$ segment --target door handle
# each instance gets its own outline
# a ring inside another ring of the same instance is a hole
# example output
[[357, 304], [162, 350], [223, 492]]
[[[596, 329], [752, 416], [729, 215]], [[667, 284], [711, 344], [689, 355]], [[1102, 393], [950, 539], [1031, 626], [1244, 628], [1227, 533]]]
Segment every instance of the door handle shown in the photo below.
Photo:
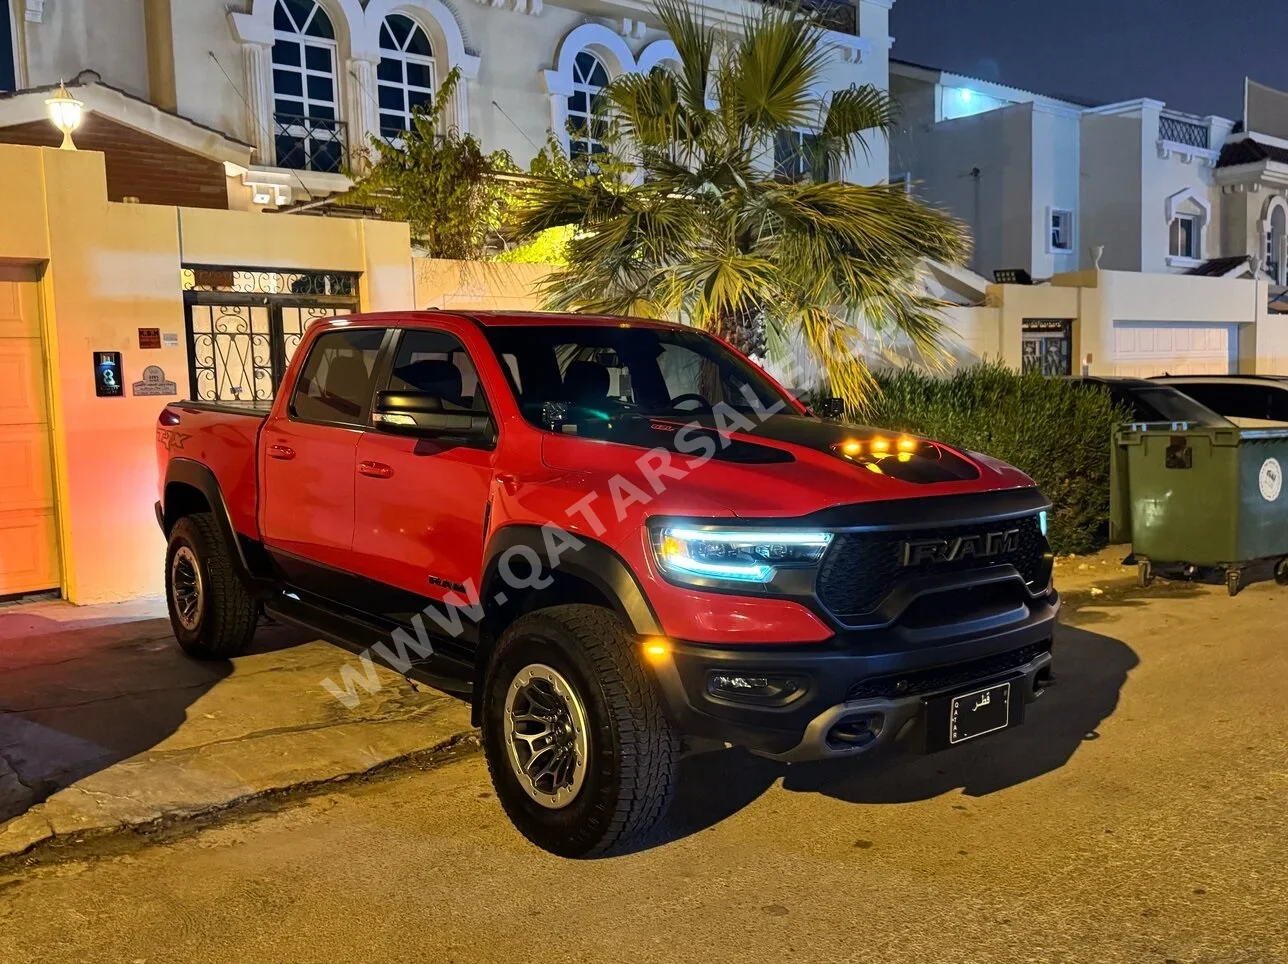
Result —
[[393, 474], [392, 467], [384, 463], [369, 461], [360, 461], [358, 464], [358, 472], [363, 475], [368, 477], [384, 479], [390, 478]]
[[268, 451], [269, 457], [280, 460], [290, 460], [296, 458], [296, 453], [294, 449], [286, 445], [274, 443], [270, 445]]

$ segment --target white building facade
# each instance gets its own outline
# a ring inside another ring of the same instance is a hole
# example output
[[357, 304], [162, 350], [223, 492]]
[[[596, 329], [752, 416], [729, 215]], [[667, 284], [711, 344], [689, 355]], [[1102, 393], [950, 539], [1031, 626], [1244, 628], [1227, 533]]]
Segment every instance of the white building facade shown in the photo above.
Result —
[[900, 128], [891, 138], [891, 170], [932, 203], [940, 204], [970, 225], [977, 242], [972, 267], [989, 278], [998, 269], [1021, 269], [1036, 278], [1098, 266], [1111, 270], [1184, 273], [1217, 258], [1252, 253], [1222, 234], [1216, 215], [1221, 193], [1214, 170], [1234, 122], [1220, 117], [1200, 117], [1173, 111], [1157, 100], [1140, 100], [1094, 107], [919, 66], [897, 62], [891, 64], [891, 91], [905, 109]]
[[[477, 136], [486, 150], [505, 150], [524, 166], [552, 133], [575, 150], [588, 145], [568, 142], [568, 121], [584, 115], [595, 89], [608, 79], [677, 59], [675, 47], [652, 20], [647, 0], [259, 0], [60, 0], [0, 0], [10, 48], [0, 47], [0, 88], [42, 89], [92, 69], [95, 82], [227, 136], [249, 148], [245, 162], [228, 168], [263, 207], [323, 197], [349, 185], [344, 175], [373, 137], [394, 137], [406, 126], [411, 110], [430, 95], [453, 68], [462, 76], [444, 123]], [[829, 0], [824, 16], [828, 61], [820, 105], [831, 91], [862, 83], [888, 89], [889, 0]], [[760, 6], [752, 0], [705, 0], [704, 16], [732, 31]], [[884, 139], [841, 175], [871, 184], [887, 177]], [[7, 126], [5, 99], [0, 97], [0, 131]]]
[[1250, 83], [1243, 121], [1181, 113], [1148, 98], [1095, 107], [893, 60], [890, 90], [903, 109], [900, 126], [890, 137], [891, 178], [969, 224], [975, 243], [970, 266], [978, 275], [976, 300], [953, 316], [969, 357], [985, 357], [995, 342], [1006, 360], [1053, 374], [1274, 373], [1288, 372], [1288, 296], [1288, 96]]

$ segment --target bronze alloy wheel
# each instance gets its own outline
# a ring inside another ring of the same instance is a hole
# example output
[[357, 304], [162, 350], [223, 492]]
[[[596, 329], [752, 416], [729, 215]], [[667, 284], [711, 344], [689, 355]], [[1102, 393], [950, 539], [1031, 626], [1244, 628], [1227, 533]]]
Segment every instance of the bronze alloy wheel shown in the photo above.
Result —
[[200, 619], [204, 595], [204, 589], [201, 571], [194, 554], [187, 545], [179, 547], [173, 556], [171, 564], [171, 589], [175, 613], [182, 626], [189, 631], [195, 630]]
[[565, 677], [548, 665], [536, 663], [526, 666], [515, 675], [506, 694], [504, 712], [505, 738], [510, 764], [519, 783], [531, 798], [543, 807], [554, 810], [564, 808], [576, 798], [585, 780], [589, 753], [587, 715], [581, 699]]

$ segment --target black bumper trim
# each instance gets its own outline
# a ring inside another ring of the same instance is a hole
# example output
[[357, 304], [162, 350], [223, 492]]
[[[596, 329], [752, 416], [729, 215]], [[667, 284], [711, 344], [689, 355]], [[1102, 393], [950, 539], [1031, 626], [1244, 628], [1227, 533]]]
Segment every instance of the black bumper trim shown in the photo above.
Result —
[[[1051, 642], [1059, 607], [1059, 597], [1054, 591], [1028, 604], [1025, 618], [1000, 630], [914, 647], [897, 629], [848, 633], [821, 644], [720, 646], [674, 641], [669, 656], [654, 668], [672, 722], [683, 735], [714, 739], [746, 747], [765, 756], [797, 760], [848, 754], [831, 753], [821, 744], [801, 749], [812, 723], [850, 704], [872, 702], [898, 703], [906, 726], [908, 707], [919, 707], [926, 697], [965, 689], [985, 680], [1012, 675], [1030, 666], [1029, 681], [1038, 670], [1049, 671]], [[802, 683], [797, 693], [776, 705], [736, 700], [712, 694], [707, 686], [710, 674], [793, 677]], [[858, 700], [865, 682], [883, 685], [878, 695]], [[877, 743], [883, 745], [899, 736], [888, 729]], [[1006, 658], [1019, 652], [1027, 658], [1022, 665]], [[924, 683], [943, 673], [942, 686]], [[908, 686], [903, 697], [897, 686], [906, 678]]]

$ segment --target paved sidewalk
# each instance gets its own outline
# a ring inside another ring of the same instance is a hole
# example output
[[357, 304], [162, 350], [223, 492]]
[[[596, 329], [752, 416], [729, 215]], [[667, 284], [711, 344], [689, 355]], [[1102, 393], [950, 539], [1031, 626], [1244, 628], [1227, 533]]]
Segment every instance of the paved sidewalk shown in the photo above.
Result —
[[324, 678], [339, 680], [340, 666], [358, 660], [341, 650], [283, 627], [262, 625], [250, 654], [230, 661], [201, 662], [185, 657], [174, 640], [161, 601], [78, 608], [54, 601], [0, 609], [0, 858], [20, 853], [52, 837], [97, 833], [211, 812], [266, 793], [357, 775], [394, 760], [447, 745], [470, 731], [468, 707], [453, 698], [415, 688], [401, 676], [376, 667], [381, 689], [370, 694], [357, 687], [358, 706], [348, 709], [319, 685]]

